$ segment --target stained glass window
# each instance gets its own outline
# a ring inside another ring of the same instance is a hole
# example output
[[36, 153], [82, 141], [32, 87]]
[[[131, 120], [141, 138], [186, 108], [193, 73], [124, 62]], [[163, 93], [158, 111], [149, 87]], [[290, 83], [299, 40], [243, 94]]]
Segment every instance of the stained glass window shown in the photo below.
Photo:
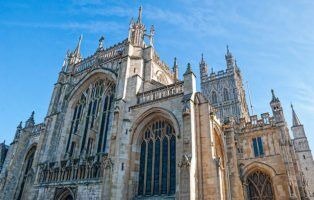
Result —
[[174, 130], [172, 126], [167, 122], [163, 120], [156, 120], [151, 123], [143, 132], [143, 136], [141, 146], [139, 174], [138, 196], [165, 195], [172, 195], [175, 193], [176, 181], [176, 138]]

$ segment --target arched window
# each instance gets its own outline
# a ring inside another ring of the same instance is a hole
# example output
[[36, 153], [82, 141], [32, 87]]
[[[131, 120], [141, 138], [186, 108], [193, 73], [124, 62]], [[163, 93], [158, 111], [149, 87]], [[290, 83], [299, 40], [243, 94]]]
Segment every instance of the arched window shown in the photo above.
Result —
[[[22, 198], [24, 191], [25, 185], [27, 182], [27, 178], [30, 176], [28, 176], [31, 170], [32, 165], [33, 163], [34, 157], [36, 150], [36, 146], [33, 146], [28, 152], [25, 158], [24, 164], [22, 170], [22, 176], [23, 174], [22, 181], [20, 186], [20, 190], [17, 199], [19, 200], [24, 198]], [[33, 183], [28, 183], [31, 184]]]
[[211, 96], [212, 102], [212, 104], [216, 104], [217, 102], [217, 95], [215, 91], [212, 92], [212, 98]]
[[224, 101], [228, 101], [229, 100], [229, 96], [228, 91], [225, 87], [223, 90], [223, 93]]
[[[97, 152], [104, 152], [106, 148], [107, 135], [109, 131], [110, 114], [112, 110], [112, 104], [114, 96], [115, 84], [111, 80], [104, 78], [106, 79], [100, 79], [91, 84], [86, 90], [82, 92], [81, 96], [73, 108], [73, 115], [71, 123], [70, 131], [67, 142], [66, 151], [70, 157], [75, 153], [71, 147], [72, 142], [75, 141], [76, 145], [77, 152], [81, 154], [91, 155]], [[99, 134], [97, 141], [95, 134]]]
[[150, 124], [144, 131], [140, 149], [141, 148], [140, 157], [139, 179], [138, 194], [139, 196], [146, 195], [144, 196], [172, 195], [175, 193], [176, 181], [176, 138], [174, 128], [167, 122], [163, 120], [157, 120]]
[[247, 183], [248, 187], [247, 190], [249, 199], [260, 200], [273, 200], [274, 198], [271, 181], [269, 176], [266, 174], [258, 170], [250, 174], [247, 178]]

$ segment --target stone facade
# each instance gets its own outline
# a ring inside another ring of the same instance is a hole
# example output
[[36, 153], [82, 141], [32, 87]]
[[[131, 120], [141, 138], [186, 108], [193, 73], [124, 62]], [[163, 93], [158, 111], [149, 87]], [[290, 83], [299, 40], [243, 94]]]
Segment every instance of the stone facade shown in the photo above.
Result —
[[[308, 199], [307, 174], [302, 173], [298, 156], [292, 144], [279, 99], [274, 94], [270, 105], [273, 111], [273, 117], [266, 113], [261, 115], [261, 120], [254, 116], [249, 116], [240, 72], [229, 50], [226, 55], [227, 70], [216, 75], [213, 73], [207, 78], [207, 66], [203, 58], [201, 62], [202, 93], [196, 91], [196, 77], [188, 63], [182, 81], [178, 77], [178, 65], [175, 59], [172, 69], [160, 59], [154, 47], [154, 26], [147, 34], [142, 19], [142, 9], [140, 8], [137, 21], [131, 21], [127, 39], [107, 49], [104, 44], [104, 37], [100, 38], [98, 47], [93, 55], [83, 59], [80, 53], [82, 35], [75, 50], [68, 52], [53, 91], [46, 118], [43, 123], [35, 124], [33, 112], [23, 128], [21, 123], [17, 128], [14, 140], [9, 147], [0, 176], [0, 199], [55, 199], [60, 200], [83, 199], [243, 199]], [[211, 101], [213, 91], [217, 92], [215, 101]], [[144, 37], [148, 40], [149, 44], [144, 43]]]

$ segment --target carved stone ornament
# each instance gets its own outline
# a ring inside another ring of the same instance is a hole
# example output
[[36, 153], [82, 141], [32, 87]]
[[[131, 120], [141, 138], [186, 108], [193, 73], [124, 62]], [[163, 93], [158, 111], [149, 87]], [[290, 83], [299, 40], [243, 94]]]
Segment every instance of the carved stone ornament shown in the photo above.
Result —
[[182, 112], [183, 116], [191, 115], [190, 114], [190, 106], [188, 101], [184, 103], [184, 107]]
[[103, 159], [102, 163], [102, 167], [105, 169], [113, 169], [113, 163], [110, 157], [105, 156]]
[[191, 156], [186, 156], [188, 155], [184, 154], [181, 159], [181, 160], [178, 164], [179, 167], [182, 168], [189, 168], [190, 166], [191, 160]]

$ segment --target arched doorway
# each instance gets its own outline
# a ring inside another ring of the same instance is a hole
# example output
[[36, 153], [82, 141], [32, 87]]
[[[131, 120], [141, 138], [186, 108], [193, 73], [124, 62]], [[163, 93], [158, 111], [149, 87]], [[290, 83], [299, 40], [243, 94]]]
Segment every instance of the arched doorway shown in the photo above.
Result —
[[140, 145], [140, 156], [138, 184], [138, 196], [170, 196], [175, 194], [176, 182], [176, 139], [175, 130], [171, 124], [166, 120], [161, 119], [157, 119], [148, 124], [144, 129], [143, 132]]
[[249, 200], [273, 200], [274, 198], [274, 196], [270, 176], [259, 170], [257, 170], [248, 175], [246, 182], [247, 186], [247, 195]]

